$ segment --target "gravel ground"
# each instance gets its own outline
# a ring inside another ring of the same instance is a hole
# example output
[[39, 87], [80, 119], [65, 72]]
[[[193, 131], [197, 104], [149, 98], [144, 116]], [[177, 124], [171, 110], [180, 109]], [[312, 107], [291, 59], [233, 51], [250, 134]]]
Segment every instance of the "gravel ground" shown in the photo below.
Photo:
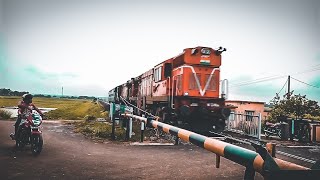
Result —
[[[72, 126], [63, 124], [59, 121], [45, 122], [43, 126], [44, 149], [39, 156], [35, 157], [31, 155], [30, 146], [23, 151], [15, 151], [14, 142], [9, 137], [10, 132], [13, 131], [13, 121], [0, 121], [0, 179], [243, 179], [245, 168], [244, 167], [221, 157], [221, 164], [219, 169], [215, 168], [215, 155], [201, 148], [187, 144], [175, 146], [170, 145], [166, 146], [144, 146], [130, 145], [130, 143], [119, 143], [110, 141], [96, 142], [72, 131]], [[256, 173], [255, 179], [264, 179], [261, 175]]]

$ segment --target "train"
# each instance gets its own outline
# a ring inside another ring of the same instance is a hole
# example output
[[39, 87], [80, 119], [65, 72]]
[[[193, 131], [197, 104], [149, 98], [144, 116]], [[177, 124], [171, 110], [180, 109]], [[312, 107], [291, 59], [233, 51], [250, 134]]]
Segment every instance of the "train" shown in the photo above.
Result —
[[185, 48], [183, 52], [156, 65], [152, 68], [138, 76], [130, 79], [125, 83], [111, 89], [108, 93], [108, 101], [121, 104], [130, 104], [135, 107], [135, 114], [141, 115], [147, 112], [159, 117], [157, 120], [190, 130], [195, 132], [202, 133], [213, 131], [218, 132], [223, 131], [226, 125], [225, 121], [229, 116], [231, 111], [225, 104], [225, 93], [221, 93], [220, 77], [221, 55], [227, 49], [220, 47], [216, 49], [199, 46], [192, 48]]

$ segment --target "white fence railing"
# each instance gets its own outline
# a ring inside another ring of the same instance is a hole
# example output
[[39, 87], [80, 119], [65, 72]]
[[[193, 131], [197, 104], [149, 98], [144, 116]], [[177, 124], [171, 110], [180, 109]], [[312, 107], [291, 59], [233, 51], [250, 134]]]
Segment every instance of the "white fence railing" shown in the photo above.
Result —
[[231, 112], [231, 114], [226, 122], [227, 122], [226, 130], [229, 131], [230, 131], [243, 134], [257, 138], [260, 140], [261, 138], [261, 113], [260, 113], [257, 115], [250, 115], [237, 112], [239, 113], [237, 113]]

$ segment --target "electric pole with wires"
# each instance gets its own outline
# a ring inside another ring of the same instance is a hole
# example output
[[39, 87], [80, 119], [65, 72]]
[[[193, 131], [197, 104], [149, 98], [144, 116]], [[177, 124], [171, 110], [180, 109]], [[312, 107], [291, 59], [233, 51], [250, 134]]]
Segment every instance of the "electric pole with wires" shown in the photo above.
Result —
[[290, 74], [288, 77], [288, 85], [287, 98], [289, 101], [290, 97], [290, 93], [291, 95], [290, 90]]

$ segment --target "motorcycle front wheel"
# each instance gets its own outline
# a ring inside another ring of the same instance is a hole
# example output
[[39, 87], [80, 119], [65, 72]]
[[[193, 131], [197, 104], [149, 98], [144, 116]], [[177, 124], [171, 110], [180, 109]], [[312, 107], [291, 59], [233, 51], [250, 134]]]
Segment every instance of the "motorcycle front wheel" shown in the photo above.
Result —
[[16, 148], [19, 150], [23, 149], [25, 146], [27, 142], [26, 141], [27, 135], [26, 130], [19, 127], [16, 139]]
[[39, 155], [42, 150], [43, 144], [43, 139], [41, 134], [34, 134], [36, 135], [32, 135], [31, 146], [32, 154], [36, 156], [37, 155]]

